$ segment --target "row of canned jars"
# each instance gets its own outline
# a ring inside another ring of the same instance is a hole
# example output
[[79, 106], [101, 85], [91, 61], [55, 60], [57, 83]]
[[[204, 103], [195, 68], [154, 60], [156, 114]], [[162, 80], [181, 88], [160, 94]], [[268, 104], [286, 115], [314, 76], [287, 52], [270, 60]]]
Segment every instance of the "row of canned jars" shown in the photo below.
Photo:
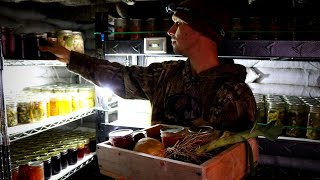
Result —
[[255, 95], [257, 104], [257, 111], [256, 118], [258, 122], [263, 123], [268, 123], [272, 121], [276, 121], [276, 124], [283, 125], [286, 127], [283, 135], [294, 137], [301, 137], [311, 139], [320, 139], [320, 103], [319, 98], [301, 97], [288, 96], [270, 95]]
[[81, 31], [64, 30], [60, 30], [56, 32], [43, 32], [21, 33], [16, 33], [14, 28], [5, 27], [1, 27], [1, 36], [2, 40], [3, 54], [5, 59], [19, 59], [36, 60], [57, 59], [53, 54], [46, 52], [41, 52], [38, 47], [41, 45], [46, 45], [48, 39], [53, 41], [57, 41], [63, 46], [70, 50], [75, 51], [80, 53], [84, 53], [84, 40]]
[[51, 85], [31, 87], [25, 89], [24, 91], [17, 94], [10, 94], [6, 95], [6, 112], [8, 124], [9, 128], [18, 124], [24, 124], [29, 123], [38, 122], [50, 117], [59, 116], [64, 116], [76, 111], [89, 109], [95, 106], [95, 92], [93, 86], [89, 85], [63, 84], [65, 85]]
[[[59, 174], [61, 170], [65, 169], [69, 166], [77, 164], [77, 162], [81, 160], [90, 153], [95, 151], [95, 143], [96, 145], [95, 136], [93, 133], [85, 132], [76, 132], [55, 131], [40, 135], [34, 137], [19, 141], [18, 143], [13, 143], [11, 149], [12, 174], [13, 180], [16, 179], [22, 180], [25, 179], [35, 179], [39, 180], [44, 179], [50, 179], [54, 175]], [[34, 144], [34, 146], [30, 146], [30, 144]]]

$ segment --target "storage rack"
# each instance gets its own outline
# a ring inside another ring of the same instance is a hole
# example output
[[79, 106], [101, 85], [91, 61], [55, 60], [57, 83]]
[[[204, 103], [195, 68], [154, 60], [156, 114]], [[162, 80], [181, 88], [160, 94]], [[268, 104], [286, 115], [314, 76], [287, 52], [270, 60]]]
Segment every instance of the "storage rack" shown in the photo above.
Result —
[[[6, 113], [3, 90], [3, 74], [2, 76], [4, 66], [66, 66], [65, 64], [55, 60], [4, 60], [1, 52], [0, 86], [1, 104], [0, 108], [1, 118], [1, 133], [2, 137], [1, 142], [1, 173], [0, 180], [11, 180], [11, 172], [10, 149], [10, 143], [51, 129], [70, 123], [88, 116], [96, 114], [98, 111], [95, 107], [87, 110], [81, 110], [70, 114], [65, 116], [50, 117], [42, 121], [37, 123], [27, 124], [23, 124], [11, 127], [8, 127], [7, 124]], [[51, 177], [50, 180], [62, 180], [66, 179], [72, 175], [76, 172], [84, 167], [95, 159], [96, 152], [92, 152], [77, 163], [77, 164], [69, 166], [58, 174]], [[103, 118], [103, 116], [100, 117]]]

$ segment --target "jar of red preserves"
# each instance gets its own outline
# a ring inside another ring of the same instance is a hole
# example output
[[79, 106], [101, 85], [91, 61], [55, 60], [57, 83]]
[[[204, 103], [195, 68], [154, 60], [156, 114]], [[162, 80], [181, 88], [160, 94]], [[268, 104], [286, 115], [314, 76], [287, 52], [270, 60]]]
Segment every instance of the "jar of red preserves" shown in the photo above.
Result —
[[133, 144], [133, 135], [132, 137], [133, 130], [129, 129], [119, 129], [121, 130], [116, 130], [109, 133], [109, 139], [112, 145], [116, 147], [127, 149], [129, 149]]
[[171, 127], [165, 127], [160, 130], [161, 135], [161, 139], [163, 144], [166, 148], [168, 147], [172, 147], [179, 141], [183, 140], [186, 135], [185, 130], [185, 128], [180, 126], [173, 126]]

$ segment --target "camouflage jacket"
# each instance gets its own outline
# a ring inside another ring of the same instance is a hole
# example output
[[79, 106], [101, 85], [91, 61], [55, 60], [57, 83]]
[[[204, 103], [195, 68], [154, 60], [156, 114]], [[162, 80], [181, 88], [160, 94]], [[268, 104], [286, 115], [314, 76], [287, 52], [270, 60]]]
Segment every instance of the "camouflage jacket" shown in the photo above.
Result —
[[191, 68], [189, 60], [185, 61], [169, 61], [151, 64], [147, 67], [133, 66], [124, 66], [118, 63], [94, 58], [74, 52], [72, 52], [68, 69], [80, 75], [100, 87], [109, 87], [114, 93], [123, 98], [130, 99], [145, 99], [150, 100], [152, 107], [152, 123], [158, 123], [180, 125], [189, 127], [193, 126], [208, 125], [212, 126], [216, 129], [238, 132], [251, 128], [253, 124], [256, 105], [254, 97], [251, 90], [244, 81], [246, 77], [246, 70], [244, 66], [236, 64], [223, 64], [196, 75], [192, 75]]

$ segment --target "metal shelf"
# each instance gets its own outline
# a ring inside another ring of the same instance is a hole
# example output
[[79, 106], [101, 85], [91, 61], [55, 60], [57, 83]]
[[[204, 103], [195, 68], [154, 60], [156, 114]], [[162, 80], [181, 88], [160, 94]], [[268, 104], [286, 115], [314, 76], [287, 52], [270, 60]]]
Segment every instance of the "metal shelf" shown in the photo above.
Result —
[[66, 66], [66, 64], [61, 62], [57, 60], [28, 60], [12, 59], [4, 60], [4, 66]]
[[[278, 137], [279, 140], [283, 140], [294, 141], [298, 142], [296, 141], [304, 142], [319, 143], [320, 143], [320, 140], [315, 140], [304, 138], [299, 138], [291, 137], [282, 136]], [[266, 138], [263, 136], [259, 136], [259, 138]]]
[[48, 180], [64, 180], [66, 179], [79, 170], [94, 160], [96, 153], [96, 151], [85, 156], [82, 160], [78, 161], [78, 163], [74, 165], [69, 165], [66, 169], [62, 170], [59, 174], [53, 176]]
[[74, 121], [90, 115], [95, 113], [96, 109], [92, 108], [93, 109], [78, 111], [65, 116], [50, 117], [40, 122], [36, 123], [27, 124], [23, 124], [11, 127], [8, 127], [8, 133], [10, 141], [11, 142], [31, 136], [50, 129], [61, 126]]

